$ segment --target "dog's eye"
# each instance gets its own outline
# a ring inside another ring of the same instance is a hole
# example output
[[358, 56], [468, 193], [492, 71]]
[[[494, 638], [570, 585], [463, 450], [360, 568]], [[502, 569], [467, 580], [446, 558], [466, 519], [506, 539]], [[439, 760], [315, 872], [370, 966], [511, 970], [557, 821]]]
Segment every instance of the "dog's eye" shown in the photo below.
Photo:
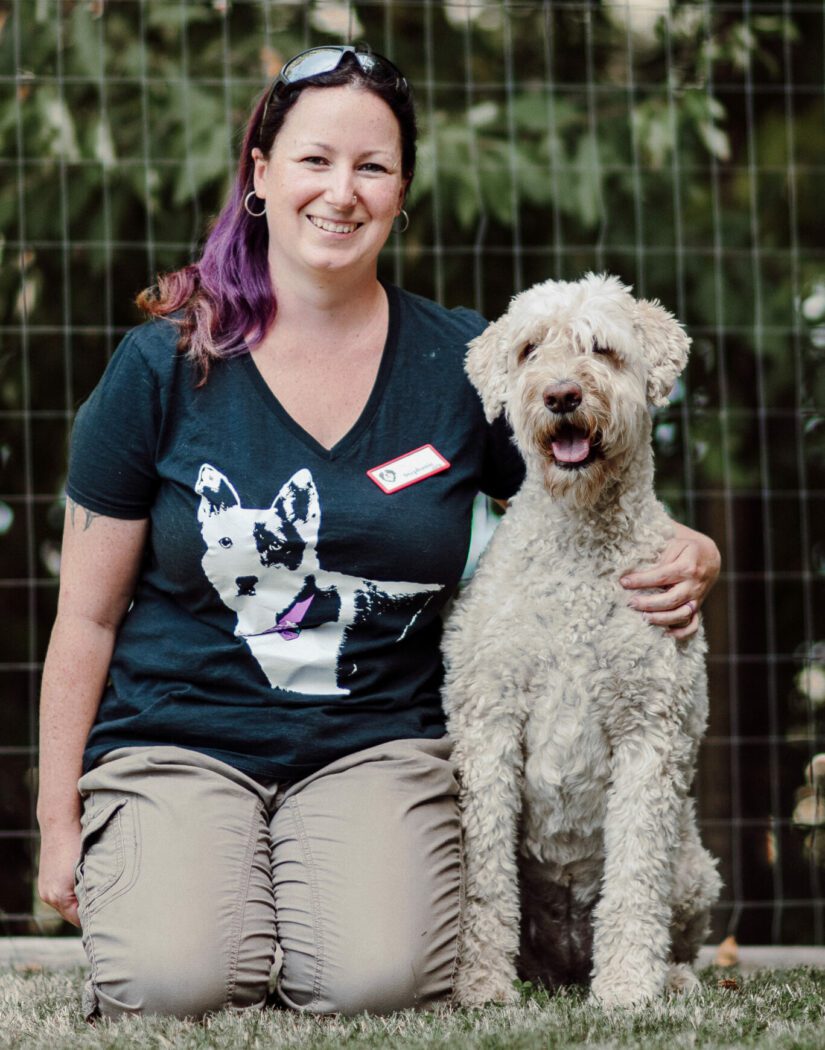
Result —
[[518, 364], [522, 364], [533, 356], [536, 349], [536, 343], [529, 342], [518, 352]]
[[614, 353], [611, 348], [594, 342], [592, 349], [593, 354], [598, 355], [606, 356], [610, 356]]
[[231, 548], [233, 545], [233, 540], [229, 537], [223, 537], [218, 540], [220, 546], [224, 548]]

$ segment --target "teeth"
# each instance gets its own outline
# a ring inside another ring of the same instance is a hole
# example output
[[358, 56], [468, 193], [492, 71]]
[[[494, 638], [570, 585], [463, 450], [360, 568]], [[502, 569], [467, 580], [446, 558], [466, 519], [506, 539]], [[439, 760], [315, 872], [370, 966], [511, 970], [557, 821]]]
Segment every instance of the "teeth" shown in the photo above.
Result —
[[312, 216], [309, 216], [310, 221], [314, 226], [327, 232], [339, 233], [343, 234], [353, 232], [357, 227], [358, 223], [337, 223]]

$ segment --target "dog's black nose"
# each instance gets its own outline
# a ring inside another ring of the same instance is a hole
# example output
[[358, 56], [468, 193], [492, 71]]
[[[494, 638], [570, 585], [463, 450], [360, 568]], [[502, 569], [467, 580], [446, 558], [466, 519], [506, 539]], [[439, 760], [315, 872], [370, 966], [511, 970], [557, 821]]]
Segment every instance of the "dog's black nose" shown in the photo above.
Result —
[[557, 414], [564, 414], [574, 411], [582, 403], [582, 389], [577, 383], [570, 381], [564, 381], [547, 386], [543, 393], [543, 400], [548, 410]]
[[236, 583], [238, 591], [238, 596], [249, 596], [255, 594], [255, 586], [258, 581], [258, 577], [254, 576], [241, 576], [236, 578]]

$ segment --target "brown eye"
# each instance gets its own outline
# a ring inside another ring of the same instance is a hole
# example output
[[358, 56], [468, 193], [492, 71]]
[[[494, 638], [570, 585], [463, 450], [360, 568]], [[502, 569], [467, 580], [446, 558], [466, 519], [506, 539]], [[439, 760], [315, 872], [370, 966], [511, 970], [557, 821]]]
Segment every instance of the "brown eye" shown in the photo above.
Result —
[[593, 354], [607, 356], [611, 356], [613, 353], [612, 348], [595, 343], [593, 343], [592, 350]]
[[518, 352], [518, 364], [520, 365], [532, 357], [536, 349], [536, 343], [528, 343]]

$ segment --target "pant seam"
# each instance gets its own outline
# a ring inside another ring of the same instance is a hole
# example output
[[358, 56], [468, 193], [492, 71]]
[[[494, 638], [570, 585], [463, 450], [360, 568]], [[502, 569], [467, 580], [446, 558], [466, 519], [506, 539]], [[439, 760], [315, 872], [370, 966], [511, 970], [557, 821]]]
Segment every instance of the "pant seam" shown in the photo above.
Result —
[[465, 918], [466, 900], [466, 872], [464, 858], [464, 844], [463, 825], [459, 824], [459, 889], [457, 922], [453, 960], [451, 967], [449, 1001], [454, 1004], [454, 992], [459, 964], [462, 938]]
[[[91, 928], [91, 915], [86, 907], [85, 898], [85, 886], [81, 890], [84, 900], [79, 905], [78, 911], [81, 924], [82, 942], [89, 964], [88, 986], [96, 1001], [97, 977], [97, 964], [94, 945], [94, 940]], [[97, 1009], [85, 1015], [87, 1019], [97, 1013]], [[77, 882], [79, 887], [82, 880], [82, 874]], [[84, 1014], [86, 1005], [84, 995]]]
[[309, 1007], [320, 1000], [323, 975], [325, 942], [321, 906], [321, 900], [316, 870], [309, 839], [304, 823], [297, 797], [293, 797], [289, 802], [294, 813], [297, 835], [305, 858], [314, 916], [313, 928], [316, 956], [312, 993], [312, 1000], [305, 1006]]
[[260, 818], [263, 813], [263, 806], [258, 802], [254, 808], [251, 823], [250, 832], [244, 859], [244, 868], [246, 875], [243, 891], [240, 895], [230, 941], [230, 957], [226, 983], [226, 1006], [231, 1006], [237, 983], [238, 958], [245, 914], [249, 899], [249, 890], [252, 874], [252, 860], [254, 855]]

